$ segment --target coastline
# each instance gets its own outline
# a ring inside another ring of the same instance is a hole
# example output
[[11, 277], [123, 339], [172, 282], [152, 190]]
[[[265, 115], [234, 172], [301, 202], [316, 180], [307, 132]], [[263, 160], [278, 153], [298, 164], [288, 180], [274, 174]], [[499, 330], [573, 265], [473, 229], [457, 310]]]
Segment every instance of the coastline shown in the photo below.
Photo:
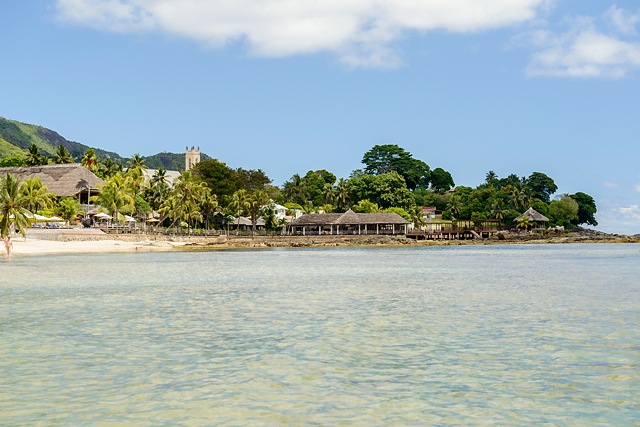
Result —
[[[258, 236], [254, 237], [234, 236], [201, 237], [197, 236], [108, 235], [98, 230], [72, 229], [64, 232], [57, 230], [29, 230], [26, 239], [21, 236], [12, 238], [13, 246], [12, 256], [22, 256], [60, 254], [125, 253], [180, 250], [223, 250], [273, 248], [293, 248], [354, 246], [446, 246], [522, 244], [555, 244], [628, 243], [640, 243], [640, 236], [625, 236], [600, 233], [571, 233], [559, 236], [542, 236], [523, 234], [508, 235], [502, 239], [495, 236], [487, 239], [467, 240], [415, 240], [400, 236], [366, 236], [362, 235], [336, 236]], [[2, 257], [7, 258], [6, 252], [2, 251]]]

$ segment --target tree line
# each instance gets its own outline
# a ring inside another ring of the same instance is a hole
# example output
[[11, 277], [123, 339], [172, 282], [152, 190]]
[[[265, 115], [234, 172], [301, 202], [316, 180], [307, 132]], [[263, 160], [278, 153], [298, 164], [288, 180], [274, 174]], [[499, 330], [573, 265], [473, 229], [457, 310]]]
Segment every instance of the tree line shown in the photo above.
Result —
[[[254, 230], [259, 218], [264, 219], [266, 228], [273, 231], [281, 229], [286, 224], [273, 215], [273, 203], [282, 204], [292, 212], [319, 213], [344, 212], [349, 209], [359, 212], [396, 212], [419, 227], [425, 222], [421, 206], [433, 206], [442, 213], [442, 219], [474, 220], [495, 219], [503, 229], [519, 226], [514, 219], [530, 207], [550, 218], [550, 224], [571, 228], [582, 224], [597, 225], [595, 200], [585, 193], [555, 195], [558, 188], [552, 178], [541, 172], [533, 172], [527, 178], [512, 174], [500, 179], [494, 171], [487, 172], [485, 181], [476, 187], [456, 186], [452, 174], [440, 167], [431, 169], [429, 165], [397, 145], [375, 145], [363, 155], [361, 169], [354, 170], [348, 178], [339, 178], [329, 170], [321, 169], [294, 175], [281, 186], [275, 186], [264, 171], [230, 167], [220, 160], [208, 159], [198, 163], [193, 170], [184, 172], [171, 185], [164, 169], [160, 169], [148, 180], [144, 179], [145, 160], [135, 153], [126, 166], [107, 158], [100, 160], [93, 149], [87, 149], [80, 162], [106, 182], [93, 200], [116, 219], [125, 214], [147, 219], [152, 211], [160, 215], [160, 221], [163, 226], [207, 229], [220, 227], [239, 216], [250, 217]], [[44, 210], [70, 220], [80, 212], [80, 206], [75, 198], [56, 198], [37, 180], [27, 180], [23, 183], [9, 183], [6, 178], [2, 183], [1, 218], [8, 222], [7, 206], [18, 206], [29, 211]], [[69, 163], [74, 161], [64, 146], [59, 146], [55, 156], [47, 159], [40, 155], [36, 146], [32, 146], [23, 160], [24, 164]], [[16, 187], [13, 196], [5, 196], [5, 188]]]

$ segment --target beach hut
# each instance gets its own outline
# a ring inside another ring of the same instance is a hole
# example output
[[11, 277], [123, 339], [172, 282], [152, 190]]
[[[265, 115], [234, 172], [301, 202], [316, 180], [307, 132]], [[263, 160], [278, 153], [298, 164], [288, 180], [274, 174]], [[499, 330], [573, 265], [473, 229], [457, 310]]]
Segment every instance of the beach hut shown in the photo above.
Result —
[[549, 221], [549, 218], [536, 211], [536, 210], [530, 207], [526, 212], [515, 218], [514, 222], [518, 222], [524, 218], [527, 218], [530, 223], [536, 227], [531, 230], [540, 230], [545, 228], [540, 226], [544, 226], [544, 223]]

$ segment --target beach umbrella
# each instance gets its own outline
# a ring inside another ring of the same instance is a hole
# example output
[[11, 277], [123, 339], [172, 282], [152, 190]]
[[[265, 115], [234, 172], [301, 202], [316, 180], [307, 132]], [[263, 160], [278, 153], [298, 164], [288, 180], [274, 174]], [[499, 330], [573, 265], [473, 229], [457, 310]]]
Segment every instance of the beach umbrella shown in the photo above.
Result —
[[97, 214], [93, 217], [100, 219], [112, 219], [113, 217], [105, 213], [101, 213], [103, 212]]

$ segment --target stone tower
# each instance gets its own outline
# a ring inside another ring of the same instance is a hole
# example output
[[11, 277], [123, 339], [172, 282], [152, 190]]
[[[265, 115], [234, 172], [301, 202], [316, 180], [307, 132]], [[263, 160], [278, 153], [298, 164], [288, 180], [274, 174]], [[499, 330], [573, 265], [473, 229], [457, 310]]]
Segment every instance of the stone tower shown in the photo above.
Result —
[[185, 170], [191, 170], [196, 164], [200, 162], [200, 148], [194, 149], [193, 145], [190, 150], [189, 147], [186, 147], [185, 164]]

